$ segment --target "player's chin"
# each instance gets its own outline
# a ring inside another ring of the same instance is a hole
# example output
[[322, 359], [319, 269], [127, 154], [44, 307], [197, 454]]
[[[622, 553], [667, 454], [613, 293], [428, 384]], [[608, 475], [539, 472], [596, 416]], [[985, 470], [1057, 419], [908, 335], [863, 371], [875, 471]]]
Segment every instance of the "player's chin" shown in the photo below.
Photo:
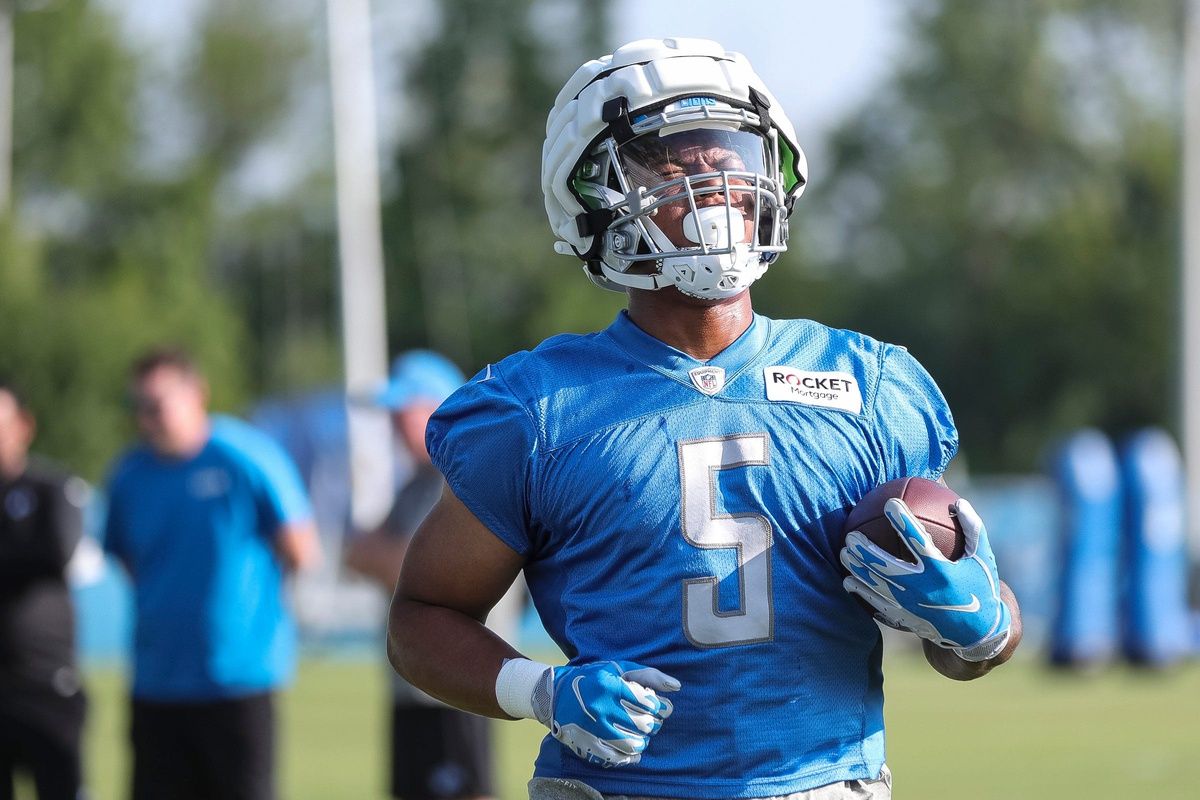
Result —
[[749, 286], [732, 296], [719, 298], [704, 298], [688, 294], [673, 286], [658, 290], [661, 292], [672, 293], [673, 299], [683, 305], [701, 308], [707, 308], [735, 304], [742, 301], [749, 294]]

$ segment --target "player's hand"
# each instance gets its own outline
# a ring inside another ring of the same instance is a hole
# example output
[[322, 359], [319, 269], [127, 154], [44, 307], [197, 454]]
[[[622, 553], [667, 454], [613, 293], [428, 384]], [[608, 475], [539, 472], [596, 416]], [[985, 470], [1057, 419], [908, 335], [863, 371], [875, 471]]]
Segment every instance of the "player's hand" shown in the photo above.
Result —
[[1000, 597], [1000, 584], [994, 558], [982, 520], [967, 500], [958, 500], [953, 509], [963, 529], [966, 547], [962, 558], [954, 562], [946, 558], [902, 500], [888, 499], [884, 514], [917, 561], [913, 564], [890, 555], [856, 530], [848, 534], [839, 558], [851, 574], [842, 582], [846, 590], [862, 598], [876, 611], [876, 618], [892, 627], [906, 630], [954, 652], [966, 661], [983, 661], [995, 656], [1005, 647], [1011, 628], [1011, 613]]
[[576, 666], [553, 667], [550, 718], [542, 721], [550, 728], [552, 736], [586, 761], [607, 767], [637, 763], [649, 742], [649, 738], [656, 733], [673, 710], [672, 704], [659, 693], [677, 691], [680, 686], [678, 681], [655, 669], [624, 661], [609, 661]]

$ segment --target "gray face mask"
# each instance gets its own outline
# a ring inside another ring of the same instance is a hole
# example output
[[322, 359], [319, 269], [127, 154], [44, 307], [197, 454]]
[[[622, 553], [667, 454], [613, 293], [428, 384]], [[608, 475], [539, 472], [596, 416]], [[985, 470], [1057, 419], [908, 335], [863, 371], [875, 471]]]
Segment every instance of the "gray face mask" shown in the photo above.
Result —
[[786, 213], [778, 174], [775, 144], [756, 130], [727, 126], [670, 131], [670, 127], [641, 134], [620, 147], [608, 142], [608, 202], [617, 215], [601, 255], [607, 276], [612, 269], [623, 274], [614, 281], [628, 286], [636, 275], [659, 279], [650, 289], [672, 284], [686, 294], [706, 299], [718, 299], [737, 295], [763, 274], [768, 264], [786, 248]]

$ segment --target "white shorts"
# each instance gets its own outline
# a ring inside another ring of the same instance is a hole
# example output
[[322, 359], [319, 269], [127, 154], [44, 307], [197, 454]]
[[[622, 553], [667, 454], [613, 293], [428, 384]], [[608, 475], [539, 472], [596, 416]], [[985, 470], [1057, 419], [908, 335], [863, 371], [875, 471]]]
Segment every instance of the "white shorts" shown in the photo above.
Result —
[[[885, 764], [877, 778], [870, 780], [847, 780], [784, 796], [757, 798], [753, 800], [891, 800], [892, 775]], [[632, 797], [620, 795], [604, 795], [580, 781], [563, 779], [534, 777], [528, 784], [530, 800], [665, 800], [661, 798]]]

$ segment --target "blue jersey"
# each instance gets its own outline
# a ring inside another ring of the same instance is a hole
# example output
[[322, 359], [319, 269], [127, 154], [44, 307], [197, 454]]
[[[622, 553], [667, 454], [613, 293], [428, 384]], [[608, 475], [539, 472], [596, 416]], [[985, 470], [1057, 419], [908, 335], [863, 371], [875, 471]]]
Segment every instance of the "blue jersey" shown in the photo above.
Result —
[[273, 550], [274, 538], [283, 523], [308, 519], [311, 511], [298, 473], [282, 449], [265, 434], [238, 420], [215, 416], [209, 443], [191, 459], [162, 458], [144, 445], [131, 448], [117, 463], [110, 478], [105, 547], [129, 569], [135, 593], [134, 697], [163, 701], [199, 701], [233, 697], [272, 689], [289, 679], [294, 668], [295, 628], [285, 602], [282, 570]]
[[884, 761], [881, 637], [874, 621], [843, 589], [838, 555], [847, 511], [871, 489], [889, 479], [909, 475], [937, 478], [957, 449], [957, 434], [944, 399], [928, 374], [904, 349], [809, 321], [775, 321], [759, 316], [741, 337], [713, 359], [702, 363], [640, 331], [623, 311], [609, 328], [593, 335], [559, 336], [489, 367], [442, 405], [429, 426], [429, 450], [455, 493], [496, 536], [527, 559], [525, 574], [542, 622], [573, 664], [621, 658], [657, 668], [681, 680], [672, 714], [637, 764], [608, 770], [589, 765], [547, 736], [536, 765], [537, 776], [579, 779], [606, 794], [708, 798], [784, 795], [841, 780], [874, 778]]

